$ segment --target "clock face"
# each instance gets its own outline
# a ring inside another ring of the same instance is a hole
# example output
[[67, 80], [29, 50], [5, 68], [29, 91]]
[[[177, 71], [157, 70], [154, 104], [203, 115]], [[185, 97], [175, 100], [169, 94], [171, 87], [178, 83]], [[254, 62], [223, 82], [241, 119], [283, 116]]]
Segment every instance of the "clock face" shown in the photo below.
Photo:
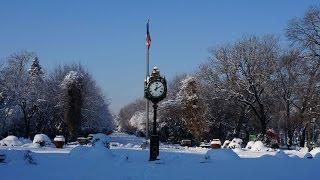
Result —
[[153, 81], [155, 82], [151, 82], [150, 86], [149, 84], [149, 88], [148, 90], [151, 96], [155, 97], [159, 97], [163, 95], [165, 90], [164, 84], [162, 82], [158, 81]]

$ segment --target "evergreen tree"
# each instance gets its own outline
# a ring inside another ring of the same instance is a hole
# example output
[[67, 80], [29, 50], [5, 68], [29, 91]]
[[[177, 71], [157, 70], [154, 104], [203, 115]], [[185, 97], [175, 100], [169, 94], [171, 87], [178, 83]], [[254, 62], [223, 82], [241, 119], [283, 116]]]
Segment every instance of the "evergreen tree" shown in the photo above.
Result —
[[39, 76], [43, 75], [42, 69], [39, 63], [39, 61], [38, 57], [35, 57], [32, 62], [30, 69], [28, 70], [30, 77], [41, 77]]
[[39, 60], [37, 56], [35, 56], [28, 71], [28, 93], [27, 91], [28, 99], [27, 98], [30, 109], [31, 114], [32, 113], [30, 125], [32, 130], [31, 134], [42, 133], [43, 133], [44, 129], [46, 125], [47, 107], [46, 109], [47, 105], [45, 98], [45, 93], [44, 89], [47, 87], [45, 87], [44, 78], [44, 74], [40, 65]]

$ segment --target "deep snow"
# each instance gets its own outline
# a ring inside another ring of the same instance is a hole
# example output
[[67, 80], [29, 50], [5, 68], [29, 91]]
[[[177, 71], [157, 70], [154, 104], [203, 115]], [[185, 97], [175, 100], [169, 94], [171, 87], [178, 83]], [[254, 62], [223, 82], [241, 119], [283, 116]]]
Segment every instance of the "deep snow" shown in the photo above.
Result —
[[[0, 147], [0, 151], [7, 155], [6, 163], [0, 163], [0, 179], [50, 179], [54, 180], [59, 179], [88, 179], [92, 180], [99, 179], [129, 179], [133, 180], [192, 179], [257, 179], [261, 180], [268, 179], [288, 179], [292, 180], [311, 179], [319, 179], [320, 175], [317, 172], [320, 163], [320, 159], [303, 159], [306, 151], [277, 151], [269, 149], [265, 151], [256, 151], [241, 149], [230, 150], [230, 149], [211, 150], [207, 153], [208, 149], [200, 148], [188, 148], [175, 145], [161, 145], [159, 161], [151, 162], [148, 161], [149, 151], [138, 148], [137, 143], [144, 140], [122, 134], [110, 135], [111, 142], [118, 140], [122, 142], [130, 143], [134, 146], [119, 145], [107, 150], [103, 144], [98, 144], [92, 147], [86, 146], [67, 146], [63, 149], [57, 149], [50, 147], [39, 148], [26, 146], [22, 147]], [[205, 158], [208, 154], [211, 158]], [[25, 154], [29, 154], [28, 158]]]

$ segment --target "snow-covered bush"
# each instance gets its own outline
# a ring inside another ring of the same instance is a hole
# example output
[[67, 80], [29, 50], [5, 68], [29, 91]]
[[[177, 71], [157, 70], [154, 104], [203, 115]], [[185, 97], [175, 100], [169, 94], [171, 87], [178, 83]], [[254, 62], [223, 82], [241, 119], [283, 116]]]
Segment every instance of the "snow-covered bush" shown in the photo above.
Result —
[[231, 149], [211, 149], [207, 151], [204, 157], [205, 160], [229, 160], [240, 159], [240, 157]]
[[228, 148], [228, 147], [230, 143], [230, 141], [229, 140], [225, 140], [222, 146], [222, 148]]
[[235, 138], [230, 142], [228, 147], [232, 149], [241, 148], [242, 142], [243, 142], [242, 139], [238, 138]]
[[254, 151], [266, 151], [267, 150], [267, 146], [266, 148], [262, 141], [258, 141], [254, 142], [255, 143], [251, 146], [251, 150]]
[[51, 146], [53, 145], [50, 139], [47, 135], [43, 134], [36, 134], [33, 140], [33, 144], [38, 144], [42, 147], [43, 146]]
[[24, 145], [22, 144], [24, 143], [20, 141], [18, 137], [11, 135], [9, 136], [8, 136], [0, 141], [0, 146], [7, 146], [11, 147]]
[[253, 141], [249, 141], [246, 146], [245, 149], [251, 149], [253, 144], [256, 142]]

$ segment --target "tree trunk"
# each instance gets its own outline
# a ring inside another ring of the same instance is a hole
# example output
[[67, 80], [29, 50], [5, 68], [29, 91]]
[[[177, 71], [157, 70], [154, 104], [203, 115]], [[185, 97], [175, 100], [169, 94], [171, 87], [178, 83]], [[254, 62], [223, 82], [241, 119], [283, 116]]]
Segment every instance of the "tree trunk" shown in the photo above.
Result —
[[288, 129], [287, 131], [288, 135], [288, 143], [287, 144], [289, 150], [290, 148], [293, 144], [293, 130], [292, 129]]
[[262, 116], [260, 119], [261, 131], [260, 131], [262, 135], [265, 135], [267, 130], [267, 122], [266, 117], [267, 116], [263, 115]]
[[23, 114], [23, 118], [25, 127], [25, 131], [24, 136], [25, 138], [29, 138], [30, 132], [30, 123], [28, 117], [27, 110], [26, 112], [26, 107], [23, 102], [22, 104], [20, 104], [21, 109]]
[[245, 119], [244, 114], [244, 112], [239, 118], [239, 119], [237, 123], [235, 131], [234, 138], [239, 138], [240, 137], [240, 133], [242, 125], [244, 121], [244, 117]]
[[289, 150], [290, 148], [293, 144], [293, 131], [291, 119], [290, 108], [290, 102], [288, 101], [286, 101], [286, 125], [288, 138], [288, 142], [286, 142], [288, 147]]
[[306, 125], [303, 130], [302, 135], [300, 137], [300, 147], [304, 147], [305, 145], [305, 141], [306, 129]]

